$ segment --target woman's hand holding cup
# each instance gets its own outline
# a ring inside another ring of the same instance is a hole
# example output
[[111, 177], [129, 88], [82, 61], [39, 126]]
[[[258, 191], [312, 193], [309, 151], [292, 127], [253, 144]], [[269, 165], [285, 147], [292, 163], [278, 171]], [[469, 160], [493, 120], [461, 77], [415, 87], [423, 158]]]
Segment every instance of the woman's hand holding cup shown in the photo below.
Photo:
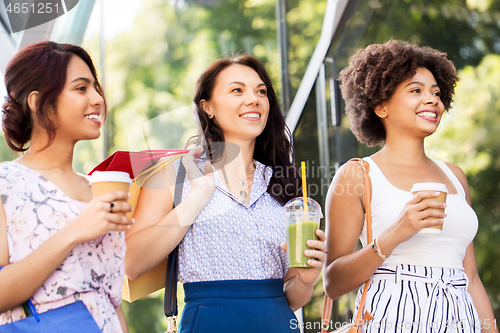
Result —
[[[307, 240], [307, 246], [311, 248], [311, 249], [304, 250], [304, 255], [309, 258], [307, 261], [308, 268], [294, 268], [298, 271], [297, 275], [304, 284], [308, 285], [315, 284], [319, 276], [324, 264], [325, 260], [326, 245], [325, 243], [326, 239], [326, 235], [321, 229], [317, 229], [315, 233], [318, 239], [313, 239]], [[287, 243], [281, 243], [280, 246], [286, 253], [287, 249]]]
[[133, 222], [133, 219], [126, 217], [126, 213], [131, 211], [133, 207], [127, 202], [130, 196], [129, 192], [129, 188], [132, 181], [128, 173], [116, 171], [96, 171], [91, 176], [90, 182], [93, 198], [88, 205], [79, 215], [76, 219], [71, 222], [68, 226], [76, 229], [74, 234], [77, 238], [77, 243], [87, 242], [102, 236], [111, 231], [123, 231], [128, 230]]
[[[447, 215], [444, 211], [446, 203], [437, 199], [442, 196], [442, 192], [431, 190], [423, 190], [417, 192], [406, 204], [400, 214], [397, 221], [386, 231], [394, 236], [389, 237], [392, 241], [388, 242], [385, 233], [378, 237], [379, 241], [384, 244], [384, 253], [391, 253], [394, 248], [401, 243], [411, 238], [418, 233], [424, 228], [442, 226], [444, 219]], [[388, 243], [394, 243], [392, 245]]]
[[[431, 207], [426, 210], [431, 210], [430, 214], [435, 214], [435, 209], [443, 213], [444, 213], [448, 191], [445, 184], [437, 183], [423, 182], [425, 183], [415, 183], [410, 191], [416, 195], [421, 192], [434, 192], [434, 194], [438, 193], [437, 197], [435, 197], [428, 199], [422, 199], [422, 201], [437, 201], [442, 204], [437, 204], [434, 202], [432, 207]], [[419, 230], [418, 233], [432, 235], [440, 235], [443, 227], [444, 217], [446, 214], [443, 215], [441, 223], [435, 224], [434, 223]], [[431, 215], [428, 217], [424, 218], [424, 220], [436, 220], [435, 215]], [[439, 217], [443, 214], [438, 214]]]
[[75, 242], [79, 244], [93, 240], [111, 231], [125, 231], [129, 229], [134, 220], [125, 216], [126, 213], [131, 211], [132, 207], [127, 201], [130, 196], [128, 192], [122, 191], [111, 191], [91, 200], [87, 206], [68, 226], [73, 230], [72, 234], [76, 237]]
[[280, 245], [287, 253], [287, 259], [289, 267], [297, 270], [298, 278], [305, 284], [315, 284], [324, 264], [326, 247], [326, 235], [319, 227], [320, 220], [322, 216], [320, 205], [311, 198], [303, 197], [297, 197], [289, 201], [284, 207], [284, 214], [286, 218], [286, 228], [287, 242]]

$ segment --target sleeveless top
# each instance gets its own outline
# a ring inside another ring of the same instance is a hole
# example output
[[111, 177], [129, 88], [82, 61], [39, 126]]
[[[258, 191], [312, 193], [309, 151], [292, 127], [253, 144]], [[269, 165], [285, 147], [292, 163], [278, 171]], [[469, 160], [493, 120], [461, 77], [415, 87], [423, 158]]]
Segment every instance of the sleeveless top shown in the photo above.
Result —
[[[287, 265], [286, 254], [280, 247], [280, 243], [286, 242], [286, 231], [283, 207], [266, 191], [273, 172], [271, 168], [255, 160], [254, 182], [251, 191], [248, 205], [231, 193], [221, 178], [224, 174], [214, 168], [215, 190], [210, 200], [199, 214], [181, 242], [179, 248], [179, 279], [182, 283], [208, 281], [249, 279], [253, 280], [264, 279], [283, 279], [287, 272]], [[182, 200], [190, 194], [190, 182], [186, 176], [183, 189]], [[199, 169], [203, 172], [203, 164], [198, 164]], [[175, 167], [178, 168], [178, 160]]]
[[[80, 300], [85, 304], [102, 331], [112, 333], [123, 332], [115, 309], [120, 305], [124, 274], [125, 238], [123, 232], [111, 232], [95, 240], [77, 245], [55, 272], [49, 277], [32, 297], [33, 304], [40, 313]], [[35, 171], [17, 162], [2, 162], [0, 166], [0, 194], [6, 215], [9, 262], [14, 263], [20, 261], [34, 251], [44, 242], [80, 214], [87, 204], [70, 198], [51, 182]], [[25, 318], [22, 305], [0, 314], [0, 325]]]
[[[478, 227], [477, 215], [467, 202], [465, 192], [460, 182], [449, 167], [443, 161], [433, 161], [445, 172], [459, 193], [447, 195], [447, 206], [445, 210], [447, 216], [444, 220], [442, 233], [436, 236], [417, 234], [397, 246], [390, 257], [385, 261], [383, 265], [392, 265], [405, 264], [456, 269], [463, 269], [463, 261], [467, 247], [472, 241], [476, 234]], [[369, 157], [364, 158], [370, 165], [370, 177], [372, 185], [372, 226], [373, 238], [378, 236], [396, 221], [405, 204], [412, 198], [412, 193], [395, 187], [389, 182], [375, 162]], [[366, 223], [360, 237], [362, 244], [366, 247]]]

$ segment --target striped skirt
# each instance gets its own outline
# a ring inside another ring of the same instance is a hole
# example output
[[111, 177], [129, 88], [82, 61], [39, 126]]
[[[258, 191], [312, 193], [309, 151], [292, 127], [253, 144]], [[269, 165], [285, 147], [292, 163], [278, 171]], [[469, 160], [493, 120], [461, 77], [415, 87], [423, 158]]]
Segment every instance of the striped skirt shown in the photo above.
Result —
[[[363, 327], [363, 332], [402, 332], [406, 333], [421, 332], [439, 333], [444, 332], [450, 333], [455, 332], [467, 333], [472, 332], [481, 332], [481, 324], [472, 299], [467, 290], [468, 280], [463, 270], [409, 265], [400, 265], [396, 266], [381, 266], [373, 275], [369, 287], [365, 304], [365, 310], [371, 313], [375, 318]], [[357, 312], [362, 292], [362, 287], [357, 295], [356, 308]]]

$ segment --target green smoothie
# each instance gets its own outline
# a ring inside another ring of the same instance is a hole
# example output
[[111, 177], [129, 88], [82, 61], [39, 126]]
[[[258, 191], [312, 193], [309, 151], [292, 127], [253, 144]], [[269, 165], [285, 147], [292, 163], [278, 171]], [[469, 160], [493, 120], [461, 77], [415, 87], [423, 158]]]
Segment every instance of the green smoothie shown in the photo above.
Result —
[[311, 266], [307, 265], [307, 260], [311, 258], [305, 257], [304, 251], [308, 249], [313, 249], [306, 245], [307, 240], [314, 240], [318, 239], [316, 235], [316, 231], [319, 227], [319, 224], [317, 222], [309, 221], [305, 221], [292, 224], [288, 226], [287, 239], [287, 247], [288, 263], [290, 268], [310, 268]]

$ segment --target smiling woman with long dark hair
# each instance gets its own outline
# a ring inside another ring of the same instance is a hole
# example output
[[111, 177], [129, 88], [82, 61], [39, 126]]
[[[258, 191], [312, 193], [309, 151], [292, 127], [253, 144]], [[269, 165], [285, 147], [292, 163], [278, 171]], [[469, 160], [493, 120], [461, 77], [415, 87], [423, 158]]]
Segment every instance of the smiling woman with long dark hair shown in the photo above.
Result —
[[[141, 193], [135, 215], [136, 222], [127, 235], [126, 273], [130, 277], [138, 277], [162, 261], [179, 243], [179, 280], [184, 284], [186, 305], [182, 315], [181, 332], [292, 332], [298, 327], [293, 312], [308, 301], [321, 270], [324, 259], [325, 237], [323, 231], [317, 230], [318, 240], [310, 240], [308, 245], [314, 249], [306, 253], [311, 268], [288, 270], [285, 250], [281, 247], [285, 241], [285, 224], [282, 206], [290, 199], [300, 195], [300, 183], [291, 157], [293, 152], [284, 118], [279, 108], [270, 79], [261, 63], [252, 56], [242, 55], [218, 60], [208, 67], [199, 78], [194, 96], [195, 112], [199, 120], [207, 150], [205, 164], [194, 160], [194, 153], [204, 153], [201, 147], [194, 148], [182, 160], [190, 180], [185, 182], [181, 204], [172, 209], [173, 189], [167, 190], [155, 189], [147, 184]], [[175, 168], [166, 169], [168, 185], [175, 183]], [[150, 181], [164, 183], [164, 178]]]

